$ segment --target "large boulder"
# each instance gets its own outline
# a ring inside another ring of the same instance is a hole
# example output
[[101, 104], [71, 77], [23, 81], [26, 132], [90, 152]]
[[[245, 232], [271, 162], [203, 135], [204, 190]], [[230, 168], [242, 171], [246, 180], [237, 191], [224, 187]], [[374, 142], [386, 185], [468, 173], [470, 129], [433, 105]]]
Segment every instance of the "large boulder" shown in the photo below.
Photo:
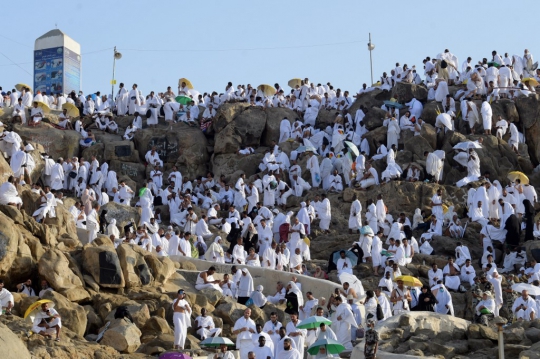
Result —
[[46, 123], [42, 123], [39, 127], [30, 127], [17, 124], [13, 125], [14, 129], [24, 141], [41, 144], [45, 152], [48, 153], [51, 158], [57, 159], [58, 157], [69, 158], [79, 155], [79, 143], [81, 136], [78, 132], [71, 130], [59, 130]]
[[59, 249], [50, 249], [40, 258], [38, 265], [39, 274], [48, 281], [51, 287], [65, 296], [71, 301], [77, 302], [91, 298], [84, 288], [84, 284], [81, 280], [70, 268], [68, 259], [66, 257]]
[[10, 274], [13, 270], [14, 261], [18, 258], [19, 243], [23, 243], [23, 239], [21, 233], [14, 224], [12, 220], [3, 213], [0, 212], [0, 223], [3, 223], [0, 227], [0, 277], [5, 279], [11, 282], [11, 279], [15, 280]]
[[0, 150], [0, 180], [2, 183], [7, 182], [8, 178], [13, 175], [13, 172], [11, 168], [9, 163], [6, 160]]
[[120, 232], [120, 236], [124, 235], [124, 228], [133, 218], [135, 221], [135, 223], [139, 223], [140, 217], [140, 208], [136, 207], [127, 206], [111, 201], [106, 204], [99, 209], [102, 211], [107, 210], [106, 218], [109, 222], [113, 219], [116, 219], [116, 224]]
[[134, 146], [134, 142], [125, 140], [124, 141], [106, 142], [104, 148], [104, 155], [103, 153], [104, 160], [108, 161], [115, 160], [129, 162], [139, 162], [139, 153]]
[[122, 353], [132, 353], [136, 351], [141, 344], [140, 337], [142, 333], [137, 326], [124, 319], [114, 319], [105, 333], [100, 343], [104, 345], [110, 346]]
[[524, 132], [529, 149], [529, 153], [532, 161], [535, 166], [540, 163], [540, 98], [537, 94], [533, 96], [523, 97], [516, 99], [515, 104], [521, 122], [524, 128], [521, 130]]
[[279, 140], [280, 134], [280, 127], [282, 120], [287, 119], [292, 124], [297, 116], [295, 112], [287, 108], [278, 107], [266, 108], [266, 124], [261, 139], [261, 146], [271, 146], [272, 141], [276, 141], [276, 144]]
[[110, 288], [123, 288], [125, 285], [124, 277], [118, 256], [113, 246], [102, 245], [97, 247], [87, 246], [83, 252], [83, 267], [100, 286]]
[[22, 340], [5, 325], [0, 322], [0, 347], [4, 353], [2, 356], [7, 359], [9, 358], [18, 359], [29, 359], [32, 357], [30, 353]]
[[128, 244], [121, 244], [117, 249], [118, 256], [125, 280], [126, 284], [126, 287], [130, 288], [134, 287], [138, 287], [142, 285], [148, 285], [152, 283], [153, 277], [145, 260], [144, 261], [144, 256], [149, 254], [149, 252], [143, 250], [141, 247]]
[[242, 138], [240, 134], [236, 132], [235, 125], [227, 126], [215, 135], [214, 155], [225, 154], [236, 154], [242, 144]]
[[220, 106], [217, 111], [216, 118], [213, 122], [212, 125], [215, 133], [219, 133], [221, 131], [240, 114], [245, 110], [251, 106], [247, 103], [227, 103]]
[[241, 317], [242, 317], [244, 312], [246, 308], [244, 305], [238, 303], [234, 300], [229, 297], [223, 297], [215, 308], [213, 314], [221, 318], [222, 318], [224, 324], [231, 325], [229, 326], [234, 326], [235, 322]]
[[198, 127], [192, 127], [181, 124], [181, 129], [177, 131], [169, 131], [168, 128], [162, 129], [145, 129], [141, 131], [137, 131], [134, 139], [136, 148], [139, 150], [140, 161], [144, 161], [144, 157], [147, 151], [155, 146], [161, 160], [169, 165], [176, 165], [184, 176], [192, 178], [198, 175], [206, 173], [206, 165], [209, 159], [207, 148], [208, 143], [205, 136]]
[[257, 173], [259, 164], [260, 164], [264, 155], [263, 153], [257, 153], [245, 156], [242, 156], [235, 153], [229, 153], [225, 154], [213, 154], [211, 162], [212, 170], [216, 178], [220, 178], [221, 175], [225, 175], [229, 182], [234, 183], [241, 173], [245, 173], [247, 178]]
[[161, 256], [157, 256], [153, 254], [146, 254], [144, 258], [153, 275], [155, 281], [162, 284], [166, 282], [176, 271], [174, 263], [170, 258]]
[[420, 101], [424, 101], [427, 100], [427, 96], [428, 92], [427, 88], [423, 85], [419, 85], [399, 82], [392, 88], [392, 97], [396, 98], [402, 103], [410, 102], [414, 98]]
[[[119, 160], [112, 160], [109, 165], [109, 169], [115, 171], [118, 177], [118, 183], [122, 180], [121, 176], [127, 176], [140, 186], [146, 180], [146, 168], [144, 164], [133, 162], [126, 162]], [[132, 190], [136, 191], [136, 188], [131, 186]]]
[[55, 307], [62, 319], [62, 325], [68, 328], [81, 337], [84, 335], [87, 325], [87, 317], [85, 309], [81, 306], [68, 300], [67, 298], [55, 291], [47, 291], [42, 297], [42, 299], [48, 299], [54, 301]]
[[[132, 304], [126, 305], [127, 303], [122, 304], [125, 305], [129, 311], [133, 319], [133, 323], [140, 329], [142, 329], [150, 318], [150, 312], [148, 306], [145, 304]], [[105, 322], [114, 320], [115, 308], [106, 316]]]

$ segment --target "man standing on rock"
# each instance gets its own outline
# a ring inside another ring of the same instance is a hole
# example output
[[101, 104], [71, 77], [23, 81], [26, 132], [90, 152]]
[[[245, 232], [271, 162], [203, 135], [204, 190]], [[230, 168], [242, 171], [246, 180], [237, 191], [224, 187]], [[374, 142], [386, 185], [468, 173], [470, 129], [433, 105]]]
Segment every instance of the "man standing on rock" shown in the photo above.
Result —
[[173, 315], [174, 331], [174, 349], [178, 349], [183, 350], [187, 336], [187, 328], [191, 326], [191, 322], [190, 317], [192, 311], [190, 306], [185, 299], [185, 293], [183, 289], [178, 290], [178, 295], [172, 305], [174, 313]]
[[99, 204], [98, 202], [94, 202], [92, 206], [92, 210], [88, 213], [86, 223], [87, 228], [89, 232], [88, 239], [88, 243], [92, 243], [95, 238], [97, 238], [97, 234], [99, 229], [99, 217], [98, 213], [99, 209]]
[[236, 321], [233, 330], [233, 334], [237, 335], [236, 346], [240, 352], [240, 359], [248, 359], [248, 352], [252, 350], [253, 347], [252, 336], [256, 332], [256, 328], [255, 323], [250, 317], [251, 313], [251, 309], [247, 308], [244, 312], [244, 315]]

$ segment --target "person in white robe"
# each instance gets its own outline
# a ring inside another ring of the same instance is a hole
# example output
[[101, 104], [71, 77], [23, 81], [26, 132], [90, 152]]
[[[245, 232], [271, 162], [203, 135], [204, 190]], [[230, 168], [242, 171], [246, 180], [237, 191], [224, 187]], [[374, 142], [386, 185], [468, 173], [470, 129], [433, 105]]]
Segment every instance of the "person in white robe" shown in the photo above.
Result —
[[379, 176], [377, 170], [370, 164], [372, 163], [367, 163], [366, 166], [363, 177], [360, 180], [360, 186], [362, 189], [366, 189], [370, 187], [375, 185], [379, 185]]
[[19, 98], [18, 101], [13, 107], [12, 117], [14, 121], [18, 119], [20, 119], [22, 125], [24, 125], [27, 123], [26, 114], [26, 109], [22, 101], [22, 98]]
[[317, 156], [312, 152], [308, 152], [310, 153], [310, 157], [308, 159], [306, 164], [306, 168], [310, 171], [312, 179], [312, 187], [314, 188], [318, 188], [321, 183], [322, 179], [321, 176], [321, 172]]
[[10, 176], [7, 181], [0, 185], [0, 204], [5, 205], [9, 205], [16, 206], [19, 210], [23, 203], [21, 198], [18, 193], [17, 189], [15, 185], [15, 176]]
[[534, 299], [529, 295], [527, 290], [523, 290], [521, 296], [515, 300], [512, 307], [512, 311], [515, 317], [519, 320], [531, 321], [535, 319], [538, 314], [538, 310]]
[[401, 130], [398, 121], [393, 116], [388, 123], [387, 138], [387, 148], [391, 148], [394, 144], [397, 148], [400, 135]]
[[286, 116], [281, 122], [280, 125], [280, 136], [278, 142], [279, 143], [280, 143], [287, 141], [290, 137], [291, 139], [291, 129], [292, 131], [291, 123]]
[[[464, 99], [464, 106], [462, 106], [462, 112], [464, 120], [466, 118], [468, 122], [471, 133], [472, 134], [476, 133], [474, 128], [476, 124], [476, 123], [480, 123], [480, 117], [479, 117], [477, 105], [472, 101], [465, 101]], [[466, 111], [463, 111], [463, 107], [464, 109]]]
[[218, 337], [221, 332], [221, 328], [216, 328], [212, 317], [207, 316], [207, 312], [206, 308], [201, 308], [201, 315], [195, 319], [196, 329], [196, 333], [200, 336], [201, 340], [211, 337]]
[[456, 183], [456, 187], [462, 187], [467, 184], [471, 182], [477, 181], [481, 176], [480, 167], [480, 160], [478, 155], [475, 150], [469, 149], [469, 155], [467, 165], [468, 175]]
[[475, 282], [476, 272], [474, 268], [471, 264], [471, 259], [466, 259], [465, 264], [461, 267], [460, 272], [460, 277], [461, 281], [466, 282], [473, 286]]
[[358, 327], [350, 306], [349, 304], [343, 302], [343, 300], [341, 296], [336, 297], [336, 302], [337, 306], [335, 319], [332, 324], [333, 331], [335, 332], [338, 341], [348, 350], [352, 350], [351, 335], [351, 329]]
[[485, 101], [484, 100], [481, 106], [481, 113], [483, 126], [485, 135], [491, 135], [492, 121], [492, 115], [493, 115], [491, 106], [489, 102]]
[[435, 313], [454, 315], [454, 310], [452, 302], [452, 297], [448, 290], [447, 290], [445, 286], [440, 279], [437, 284], [431, 288], [433, 295], [436, 297], [437, 301], [434, 307]]
[[329, 186], [328, 191], [333, 192], [342, 192], [343, 190], [343, 185], [341, 176], [338, 174], [338, 170], [334, 170], [333, 174], [329, 176]]
[[397, 146], [393, 144], [391, 148], [388, 152], [387, 157], [387, 165], [386, 169], [382, 172], [381, 177], [382, 181], [386, 179], [387, 184], [392, 179], [399, 179], [403, 172], [400, 166], [395, 161], [396, 154], [397, 150]]
[[138, 90], [137, 89], [137, 84], [132, 85], [132, 90], [130, 90], [128, 97], [128, 109], [129, 115], [133, 115], [137, 110], [138, 112], [138, 107], [141, 106], [141, 101]]
[[359, 230], [362, 225], [362, 206], [360, 202], [356, 197], [356, 195], [355, 195], [351, 204], [350, 210], [350, 214], [348, 224], [349, 230], [349, 234], [352, 234], [354, 230], [355, 231]]
[[[305, 341], [307, 334], [307, 329], [298, 329], [297, 326], [301, 323], [298, 318], [298, 314], [296, 313], [294, 314], [290, 314], [291, 321], [285, 326], [286, 332], [287, 334], [295, 344], [295, 347], [303, 350]], [[284, 351], [280, 351], [279, 358], [285, 357]], [[300, 293], [299, 300], [301, 296]], [[299, 303], [300, 306], [300, 300]]]
[[499, 116], [498, 120], [495, 125], [496, 129], [496, 137], [500, 139], [504, 138], [503, 137], [506, 133], [508, 129], [508, 122], [505, 120], [500, 116]]
[[445, 151], [438, 150], [430, 153], [426, 151], [424, 154], [426, 157], [426, 172], [433, 176], [434, 183], [440, 183], [441, 180], [442, 182], [444, 165], [445, 155]]
[[128, 96], [129, 94], [123, 83], [120, 83], [120, 87], [117, 94], [115, 101], [118, 116], [123, 116], [127, 113], [128, 109]]
[[345, 251], [341, 250], [343, 251], [340, 251], [340, 258], [338, 258], [336, 265], [336, 267], [338, 271], [338, 276], [342, 274], [343, 273], [353, 274], [353, 266], [351, 261], [346, 255]]
[[174, 335], [174, 348], [184, 350], [185, 342], [187, 338], [187, 329], [191, 326], [191, 322], [190, 317], [192, 310], [189, 304], [186, 300], [185, 294], [184, 290], [180, 289], [177, 297], [172, 304], [173, 311]]
[[317, 206], [317, 213], [320, 220], [319, 226], [321, 230], [325, 231], [329, 234], [329, 228], [331, 220], [331, 204], [329, 200], [324, 193], [321, 195], [322, 199], [321, 203]]
[[326, 154], [324, 159], [321, 161], [320, 168], [320, 174], [322, 181], [322, 185], [324, 190], [328, 190], [330, 187], [330, 176], [332, 172], [333, 166], [332, 161], [330, 158], [330, 154]]
[[150, 127], [156, 126], [158, 123], [158, 119], [160, 107], [161, 107], [162, 103], [161, 99], [154, 94], [154, 91], [151, 91], [149, 100], [147, 102], [148, 109], [150, 112], [151, 116], [147, 118], [147, 125]]
[[443, 272], [444, 282], [445, 286], [450, 289], [456, 291], [459, 289], [460, 283], [460, 279], [459, 275], [461, 274], [459, 266], [453, 262], [453, 258], [449, 257], [447, 265], [443, 268]]
[[252, 336], [256, 334], [256, 326], [254, 321], [250, 318], [251, 314], [251, 309], [246, 308], [243, 316], [236, 321], [233, 330], [233, 334], [237, 335], [236, 343], [236, 347], [240, 352], [240, 359], [248, 359], [248, 352], [252, 350], [253, 346]]

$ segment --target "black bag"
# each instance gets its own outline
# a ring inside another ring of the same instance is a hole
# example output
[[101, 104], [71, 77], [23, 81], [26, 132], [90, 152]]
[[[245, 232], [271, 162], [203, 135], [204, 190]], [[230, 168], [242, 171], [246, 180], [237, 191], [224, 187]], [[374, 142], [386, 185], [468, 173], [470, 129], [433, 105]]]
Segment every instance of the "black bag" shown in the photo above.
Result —
[[356, 337], [357, 339], [361, 339], [365, 337], [365, 329], [362, 327], [358, 327], [356, 330]]
[[384, 318], [384, 314], [381, 305], [378, 303], [377, 302], [376, 313], [377, 320], [383, 320]]
[[127, 306], [120, 306], [116, 308], [116, 310], [114, 316], [115, 319], [120, 319], [124, 318], [125, 319], [129, 319], [133, 324], [133, 319], [131, 315]]
[[148, 109], [146, 113], [146, 117], [148, 118], [152, 116], [152, 113], [150, 109]]
[[69, 174], [69, 177], [73, 179], [75, 179], [77, 176], [77, 172], [73, 171], [72, 170]]

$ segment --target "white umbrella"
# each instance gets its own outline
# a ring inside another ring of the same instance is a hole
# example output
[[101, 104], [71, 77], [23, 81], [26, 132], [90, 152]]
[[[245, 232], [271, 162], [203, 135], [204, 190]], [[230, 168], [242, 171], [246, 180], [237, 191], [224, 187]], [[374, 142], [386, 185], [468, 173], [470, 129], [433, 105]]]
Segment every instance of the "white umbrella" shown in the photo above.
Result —
[[358, 296], [364, 296], [365, 292], [363, 286], [361, 282], [355, 275], [347, 273], [341, 273], [343, 274], [339, 275], [339, 279], [342, 284], [346, 282], [348, 282], [351, 288], [353, 288]]
[[530, 295], [532, 295], [536, 296], [540, 295], [540, 287], [534, 286], [530, 284], [524, 283], [518, 283], [513, 285], [512, 286], [512, 290], [516, 292], [520, 293], [524, 290], [527, 290]]
[[457, 144], [452, 148], [456, 149], [465, 150], [474, 148], [478, 149], [483, 147], [477, 142], [475, 141], [465, 141]]

